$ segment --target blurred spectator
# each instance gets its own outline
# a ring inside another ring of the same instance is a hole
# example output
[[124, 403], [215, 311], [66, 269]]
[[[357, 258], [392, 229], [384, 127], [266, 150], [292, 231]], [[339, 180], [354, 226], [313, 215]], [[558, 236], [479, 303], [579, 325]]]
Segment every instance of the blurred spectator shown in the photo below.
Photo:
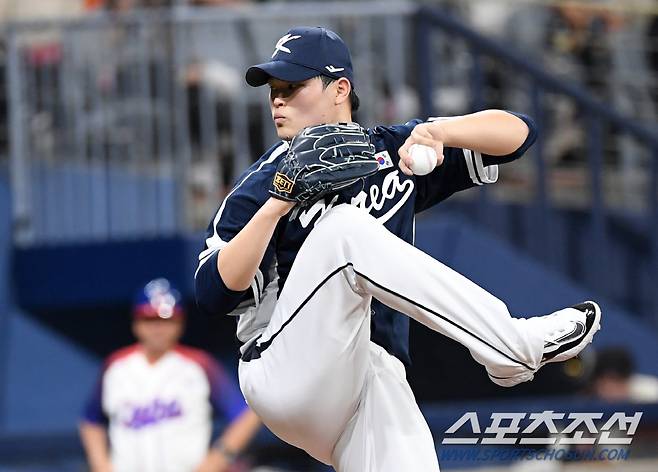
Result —
[[592, 376], [591, 387], [591, 394], [603, 400], [613, 402], [629, 401], [634, 402], [658, 402], [658, 379], [655, 377], [636, 373], [633, 359], [629, 351], [623, 347], [610, 347], [597, 352], [595, 366]]
[[[27, 124], [33, 134], [28, 139], [37, 152], [48, 152], [54, 148], [55, 139], [50, 130], [52, 124], [57, 122], [61, 107], [58, 109], [55, 104], [55, 98], [59, 92], [57, 79], [62, 58], [61, 29], [44, 26], [27, 29], [16, 35], [17, 40], [12, 45], [18, 49], [19, 58], [23, 61], [21, 65], [27, 66], [32, 74], [35, 92], [32, 96], [34, 109], [34, 113]], [[10, 22], [37, 20], [46, 20], [76, 17], [83, 13], [83, 0], [0, 0], [0, 22], [4, 25]], [[0, 157], [8, 152], [8, 98], [6, 94], [7, 80], [6, 71], [7, 39], [4, 35], [0, 37], [2, 53], [0, 57], [0, 86], [3, 90], [0, 94]]]
[[[146, 156], [157, 166], [172, 159], [170, 142], [159, 137], [155, 142], [151, 129], [161, 133], [169, 118], [166, 114], [181, 104], [186, 105], [187, 114], [173, 114], [173, 120], [184, 120], [191, 157], [187, 181], [192, 210], [187, 215], [187, 223], [194, 228], [205, 227], [207, 214], [224, 194], [236, 176], [234, 170], [237, 153], [246, 154], [251, 147], [255, 150], [248, 156], [260, 154], [264, 149], [260, 119], [260, 109], [252, 109], [243, 117], [250, 134], [249, 143], [236, 151], [233, 136], [243, 116], [236, 117], [235, 109], [243, 106], [242, 72], [232, 64], [241, 60], [245, 46], [253, 42], [247, 25], [242, 22], [220, 22], [212, 27], [182, 28], [167, 22], [154, 22], [136, 29], [128, 22], [117, 21], [108, 33], [106, 42], [114, 53], [102, 56], [96, 64], [94, 81], [114, 109], [112, 130], [108, 136], [110, 154], [133, 157]], [[177, 5], [234, 7], [246, 4], [251, 0], [187, 0], [181, 3], [174, 0], [97, 0], [88, 6], [103, 12], [129, 16], [136, 9]], [[186, 55], [184, 64], [179, 64], [175, 43], [180, 40], [185, 33]], [[220, 37], [222, 48], [216, 47]], [[178, 94], [182, 87], [186, 95]]]
[[[139, 472], [229, 471], [230, 465], [259, 429], [260, 421], [247, 407], [237, 386], [212, 358], [202, 351], [179, 345], [178, 341], [182, 335], [185, 315], [177, 293], [165, 279], [156, 279], [147, 284], [141, 292], [133, 309], [133, 331], [138, 343], [116, 351], [107, 360], [97, 385], [86, 406], [80, 426], [80, 434], [92, 472]], [[212, 422], [213, 415], [221, 416], [229, 423], [221, 436], [211, 444]]]
[[[254, 49], [259, 35], [247, 21], [239, 20], [234, 22], [220, 22], [213, 28], [199, 28], [189, 34], [188, 41], [192, 59], [187, 65], [183, 78], [186, 90], [188, 127], [193, 160], [189, 175], [194, 211], [189, 214], [192, 227], [201, 228], [205, 226], [208, 212], [214, 209], [217, 201], [222, 199], [231, 187], [238, 174], [270, 145], [265, 142], [262, 118], [262, 105], [260, 101], [254, 102], [244, 90], [243, 77], [249, 56], [254, 54]], [[238, 7], [252, 3], [252, 0], [189, 0], [188, 5], [200, 6]], [[248, 138], [239, 143], [234, 136], [244, 130]], [[217, 48], [217, 40], [221, 36], [221, 48]]]
[[251, 3], [251, 0], [190, 0], [188, 4], [196, 5], [219, 6], [227, 6], [245, 4]]
[[86, 10], [95, 10], [103, 8], [111, 10], [123, 12], [138, 8], [168, 7], [180, 5], [181, 6], [220, 6], [237, 5], [246, 3], [250, 3], [250, 0], [84, 0]]
[[609, 85], [608, 76], [611, 59], [609, 34], [620, 30], [625, 25], [625, 19], [620, 15], [595, 5], [565, 3], [549, 7], [528, 6], [516, 9], [510, 16], [504, 29], [506, 37], [511, 43], [520, 47], [531, 56], [540, 55], [539, 60], [545, 64], [550, 71], [587, 86], [589, 90], [602, 98], [606, 96]]
[[[563, 3], [551, 7], [529, 6], [518, 8], [508, 19], [504, 38], [511, 43], [520, 46], [528, 56], [543, 64], [549, 72], [586, 87], [589, 92], [601, 100], [612, 103], [622, 99], [621, 95], [625, 90], [613, 90], [614, 84], [611, 69], [614, 64], [613, 50], [610, 39], [612, 34], [620, 30], [624, 25], [625, 19], [620, 15], [607, 10], [603, 6]], [[573, 101], [553, 95], [551, 105], [543, 119], [550, 134], [546, 139], [546, 156], [549, 161], [557, 163], [570, 163], [583, 161], [584, 156], [585, 136], [581, 125], [582, 117]], [[518, 88], [512, 83], [509, 90], [513, 95]], [[614, 147], [609, 142], [607, 148]]]
[[611, 55], [607, 38], [607, 34], [620, 28], [623, 23], [623, 18], [608, 11], [592, 6], [587, 6], [566, 4], [556, 7], [551, 30], [548, 40], [554, 51], [572, 56], [576, 62], [583, 66], [581, 79], [588, 89], [600, 98], [605, 99], [609, 97], [609, 84], [606, 79], [611, 63]]
[[120, 13], [126, 13], [135, 9], [142, 8], [148, 8], [170, 6], [171, 0], [85, 0], [85, 8], [89, 11], [106, 9], [104, 10]]

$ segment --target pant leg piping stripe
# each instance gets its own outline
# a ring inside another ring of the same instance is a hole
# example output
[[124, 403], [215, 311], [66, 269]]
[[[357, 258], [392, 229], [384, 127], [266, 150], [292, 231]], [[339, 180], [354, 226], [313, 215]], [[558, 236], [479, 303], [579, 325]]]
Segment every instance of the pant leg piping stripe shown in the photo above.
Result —
[[[291, 321], [295, 318], [302, 308], [306, 305], [322, 286], [326, 284], [331, 278], [349, 266], [353, 267], [353, 263], [349, 262], [334, 270], [328, 275], [316, 286], [299, 306], [295, 309], [293, 313], [272, 336], [268, 341], [258, 344], [258, 341], [254, 341], [255, 349], [249, 349], [250, 355], [247, 359], [243, 355], [243, 361], [248, 361], [252, 359], [259, 358], [261, 353], [265, 351], [273, 341]], [[438, 317], [466, 333], [500, 354], [509, 360], [522, 366], [531, 371], [535, 370], [526, 364], [513, 358], [458, 324], [444, 316], [376, 282], [364, 274], [354, 269], [357, 274], [379, 288], [420, 308]]]
[[511, 361], [520, 365], [534, 372], [535, 369], [520, 361], [513, 358], [499, 349], [482, 339], [462, 326], [442, 315], [392, 290], [374, 281], [364, 274], [355, 270], [357, 274], [379, 288], [408, 302], [438, 317], [473, 337]]
[[503, 377], [495, 376], [491, 374], [487, 374], [489, 375], [489, 377], [502, 380], [512, 379], [515, 377]]
[[[277, 332], [272, 335], [270, 339], [262, 343], [258, 344], [258, 340], [254, 341], [255, 349], [248, 349], [244, 354], [242, 360], [244, 361], [248, 361], [252, 359], [259, 358], [261, 353], [265, 351], [269, 347], [272, 342], [282, 331], [297, 315], [302, 308], [306, 305], [322, 286], [326, 284], [331, 278], [349, 266], [354, 266], [350, 261], [342, 266], [339, 267], [333, 271], [322, 280], [310, 293], [292, 314], [282, 325]], [[245, 356], [249, 352], [250, 356]]]

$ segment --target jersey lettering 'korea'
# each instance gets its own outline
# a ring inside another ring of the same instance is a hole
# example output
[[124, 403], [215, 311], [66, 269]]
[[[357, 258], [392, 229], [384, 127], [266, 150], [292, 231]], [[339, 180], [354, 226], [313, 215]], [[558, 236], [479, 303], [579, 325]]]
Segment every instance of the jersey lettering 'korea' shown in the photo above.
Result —
[[[425, 176], [408, 176], [399, 171], [397, 151], [420, 120], [414, 120], [402, 125], [386, 127], [379, 126], [369, 130], [380, 165], [379, 172], [336, 194], [330, 195], [303, 210], [295, 209], [278, 223], [250, 289], [245, 292], [233, 292], [225, 286], [217, 270], [217, 254], [249, 221], [270, 196], [268, 190], [278, 164], [288, 149], [287, 142], [281, 142], [269, 150], [243, 174], [234, 188], [224, 200], [209, 227], [204, 250], [199, 255], [199, 266], [195, 275], [197, 302], [201, 311], [211, 314], [239, 314], [237, 335], [240, 341], [247, 343], [258, 335], [268, 324], [279, 292], [283, 286], [300, 247], [322, 214], [338, 204], [349, 203], [371, 214], [389, 230], [407, 242], [413, 244], [415, 214], [432, 206], [460, 190], [496, 181], [498, 176], [497, 159], [468, 150], [444, 148], [444, 163]], [[409, 318], [374, 300], [372, 304], [371, 339], [408, 365], [410, 361], [408, 350]], [[519, 156], [532, 143], [527, 141], [515, 155], [501, 157], [500, 162], [505, 162]], [[534, 127], [531, 121], [522, 115], [517, 115], [527, 123], [534, 137]]]

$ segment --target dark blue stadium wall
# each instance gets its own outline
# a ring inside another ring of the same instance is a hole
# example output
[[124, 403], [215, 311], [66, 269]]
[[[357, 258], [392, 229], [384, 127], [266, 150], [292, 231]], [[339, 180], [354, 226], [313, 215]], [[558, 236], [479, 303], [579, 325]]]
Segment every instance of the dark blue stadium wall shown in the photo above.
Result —
[[10, 194], [7, 181], [5, 168], [0, 168], [0, 431], [4, 427], [7, 414], [6, 409], [6, 390], [8, 370], [9, 334], [9, 315], [10, 305], [9, 298], [11, 241], [10, 220]]
[[595, 339], [594, 346], [624, 345], [632, 350], [638, 369], [658, 376], [658, 346], [655, 333], [631, 314], [612, 302], [607, 298], [575, 284], [565, 277], [523, 254], [515, 247], [476, 227], [464, 217], [449, 213], [442, 217], [436, 213], [417, 224], [417, 246], [477, 283], [504, 301], [512, 314], [519, 316], [530, 314], [545, 314], [587, 299], [598, 300], [605, 314], [602, 329]]
[[126, 241], [34, 247], [15, 251], [14, 266], [17, 296], [21, 307], [32, 310], [64, 309], [128, 303], [134, 296], [136, 289], [156, 277], [167, 277], [186, 295], [191, 295], [193, 288], [193, 276], [197, 254], [201, 243], [199, 239], [182, 237], [169, 237], [149, 240], [145, 239]]
[[[71, 341], [67, 337], [44, 326], [14, 305], [13, 291], [15, 284], [11, 268], [11, 208], [6, 173], [0, 176], [0, 275], [0, 437], [37, 433], [42, 434], [68, 432], [74, 430], [83, 400], [95, 380], [99, 361]], [[50, 280], [58, 279], [57, 271], [52, 271]]]
[[[550, 227], [541, 220], [541, 216], [531, 204], [502, 204], [491, 201], [484, 208], [470, 202], [452, 200], [442, 205], [443, 209], [464, 215], [478, 227], [483, 228], [489, 233], [503, 238], [544, 265], [568, 277], [577, 284], [587, 287], [598, 293], [605, 293], [608, 298], [635, 315], [645, 314], [645, 318], [653, 313], [656, 283], [653, 277], [649, 219], [631, 211], [608, 212], [602, 235], [609, 245], [603, 248], [598, 244], [600, 237], [593, 237], [589, 211], [585, 209], [551, 209]], [[654, 324], [654, 332], [658, 332], [655, 319], [647, 319], [647, 324]], [[595, 264], [594, 260], [602, 260], [601, 265]]]

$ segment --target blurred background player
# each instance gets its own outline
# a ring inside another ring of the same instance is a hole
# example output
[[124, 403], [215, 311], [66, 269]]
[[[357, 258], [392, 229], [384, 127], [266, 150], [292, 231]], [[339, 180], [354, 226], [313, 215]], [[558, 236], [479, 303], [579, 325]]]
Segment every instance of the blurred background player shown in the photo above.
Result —
[[[132, 330], [137, 343], [114, 352], [106, 361], [99, 381], [86, 406], [80, 426], [80, 434], [91, 470], [95, 472], [106, 471], [124, 472], [209, 471], [225, 471], [259, 429], [260, 423], [255, 414], [248, 409], [237, 386], [212, 357], [205, 352], [177, 344], [183, 333], [185, 315], [178, 292], [163, 278], [150, 281], [140, 292], [134, 305]], [[229, 424], [221, 436], [210, 444], [214, 416], [219, 416]]]
[[628, 402], [643, 403], [658, 402], [658, 380], [655, 376], [638, 373], [636, 370], [635, 361], [631, 352], [623, 346], [611, 346], [598, 350], [595, 354], [595, 361], [589, 387], [590, 392], [592, 396], [607, 402]]

